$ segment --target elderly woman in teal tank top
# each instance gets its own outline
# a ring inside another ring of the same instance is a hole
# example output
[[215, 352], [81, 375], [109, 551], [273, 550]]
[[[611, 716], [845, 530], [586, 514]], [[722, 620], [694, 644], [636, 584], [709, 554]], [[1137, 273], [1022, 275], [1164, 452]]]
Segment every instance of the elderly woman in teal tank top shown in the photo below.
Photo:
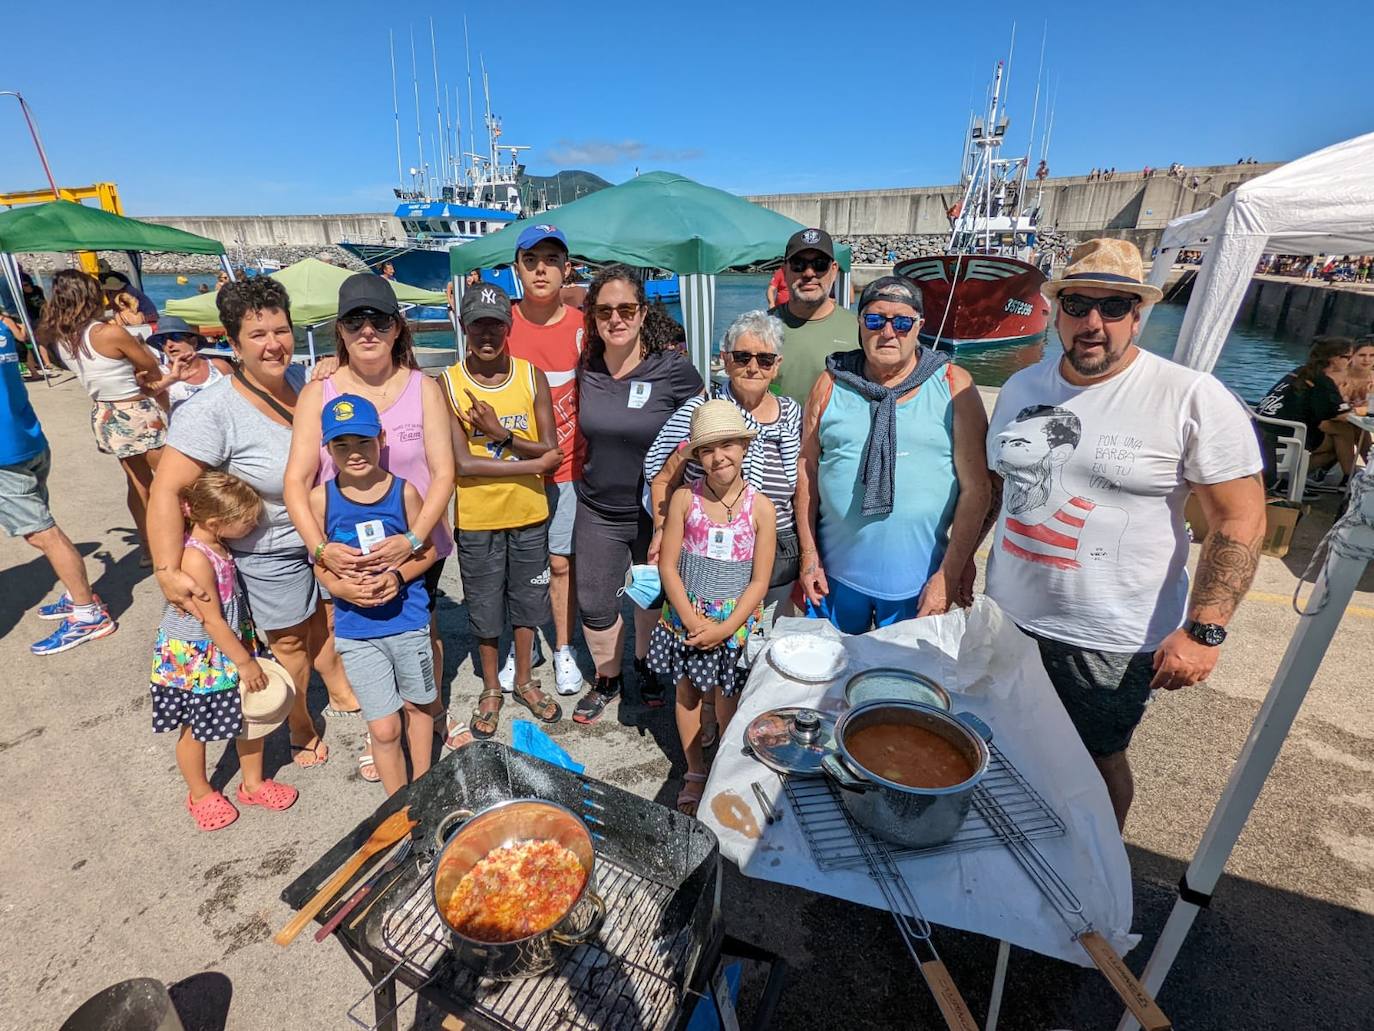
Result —
[[975, 552], [989, 508], [991, 487], [983, 451], [988, 419], [969, 374], [919, 342], [921, 311], [919, 292], [909, 280], [889, 275], [867, 285], [859, 302], [859, 350], [832, 354], [806, 402], [796, 509], [801, 555], [800, 585], [809, 615], [828, 619], [844, 633], [860, 633], [905, 619], [947, 612], [951, 605], [971, 603]]

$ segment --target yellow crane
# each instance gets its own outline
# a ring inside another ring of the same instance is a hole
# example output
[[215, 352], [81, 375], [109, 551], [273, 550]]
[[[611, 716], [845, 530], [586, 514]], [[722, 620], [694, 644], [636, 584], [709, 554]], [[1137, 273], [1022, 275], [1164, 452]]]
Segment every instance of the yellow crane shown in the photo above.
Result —
[[[124, 215], [116, 184], [109, 182], [99, 182], [88, 186], [72, 187], [59, 187], [55, 195], [52, 188], [4, 193], [0, 193], [0, 205], [10, 208], [22, 205], [41, 203], [59, 199], [78, 203], [88, 199], [98, 200], [101, 210], [118, 215]], [[93, 275], [99, 274], [97, 256], [91, 252], [80, 252], [78, 256], [82, 269]]]

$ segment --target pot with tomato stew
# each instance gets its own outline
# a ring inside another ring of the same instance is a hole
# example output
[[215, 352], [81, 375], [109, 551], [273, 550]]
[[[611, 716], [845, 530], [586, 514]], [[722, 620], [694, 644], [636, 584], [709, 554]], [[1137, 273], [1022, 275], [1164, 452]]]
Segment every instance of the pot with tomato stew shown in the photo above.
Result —
[[494, 805], [472, 817], [450, 838], [437, 859], [432, 880], [435, 906], [451, 933], [456, 957], [485, 977], [516, 979], [538, 975], [554, 966], [557, 949], [591, 940], [599, 931], [605, 916], [604, 902], [594, 892], [594, 850], [585, 824], [567, 808], [539, 800], [511, 800]]
[[852, 708], [838, 720], [835, 731], [836, 750], [823, 760], [822, 767], [841, 789], [842, 800], [855, 821], [883, 840], [910, 847], [929, 847], [946, 842], [956, 834], [966, 818], [974, 790], [986, 771], [990, 757], [984, 740], [955, 717], [935, 707], [911, 701], [876, 700]]

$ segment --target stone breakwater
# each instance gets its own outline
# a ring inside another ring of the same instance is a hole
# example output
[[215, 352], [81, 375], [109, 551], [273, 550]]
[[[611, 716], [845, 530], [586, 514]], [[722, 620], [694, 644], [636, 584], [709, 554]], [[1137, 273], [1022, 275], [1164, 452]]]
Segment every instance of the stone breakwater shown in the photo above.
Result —
[[[929, 234], [915, 235], [889, 234], [885, 235], [836, 235], [835, 240], [852, 246], [854, 263], [888, 265], [893, 263], [890, 256], [894, 254], [897, 262], [944, 253], [949, 234]], [[1079, 237], [1089, 234], [1068, 234], [1049, 229], [1040, 231], [1039, 242], [1040, 250], [1049, 249], [1052, 253], [1056, 264], [1064, 263]]]
[[[280, 245], [256, 247], [248, 263], [253, 263], [260, 259], [267, 259], [286, 266], [306, 258], [316, 258], [344, 268], [363, 270], [364, 264], [341, 248], [330, 246], [293, 246]], [[143, 257], [143, 269], [146, 273], [182, 275], [213, 274], [221, 268], [219, 256], [167, 253], [149, 253]], [[21, 265], [28, 271], [48, 275], [57, 270], [75, 267], [75, 258], [64, 254], [28, 254], [19, 256]], [[112, 266], [119, 268], [125, 265], [122, 255], [106, 255]], [[236, 269], [246, 262], [230, 248], [229, 258]]]

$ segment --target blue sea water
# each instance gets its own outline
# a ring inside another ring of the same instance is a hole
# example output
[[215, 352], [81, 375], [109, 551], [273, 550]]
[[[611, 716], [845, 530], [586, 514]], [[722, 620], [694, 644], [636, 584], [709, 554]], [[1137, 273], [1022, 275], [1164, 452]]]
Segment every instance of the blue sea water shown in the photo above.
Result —
[[[1243, 327], [1233, 327], [1214, 371], [1224, 384], [1251, 401], [1262, 396], [1277, 380], [1305, 359], [1307, 347], [1299, 342], [1278, 339]], [[1015, 371], [1043, 360], [1055, 360], [1060, 349], [1052, 326], [1046, 341], [1017, 347], [989, 348], [958, 354], [955, 359], [982, 386], [999, 386]], [[768, 275], [725, 275], [718, 278], [713, 337], [718, 341], [732, 319], [747, 311], [764, 307]], [[1140, 343], [1145, 349], [1170, 358], [1185, 311], [1182, 305], [1158, 305], [1149, 319]], [[214, 284], [214, 275], [189, 276], [187, 284], [178, 284], [174, 275], [150, 275], [145, 278], [145, 289], [159, 307], [168, 299], [193, 295], [199, 283]], [[417, 341], [423, 349], [452, 350], [453, 336], [447, 332], [421, 333]], [[332, 349], [332, 332], [325, 329], [317, 342], [322, 352]], [[681, 319], [680, 309], [676, 303], [668, 305], [671, 315]]]

